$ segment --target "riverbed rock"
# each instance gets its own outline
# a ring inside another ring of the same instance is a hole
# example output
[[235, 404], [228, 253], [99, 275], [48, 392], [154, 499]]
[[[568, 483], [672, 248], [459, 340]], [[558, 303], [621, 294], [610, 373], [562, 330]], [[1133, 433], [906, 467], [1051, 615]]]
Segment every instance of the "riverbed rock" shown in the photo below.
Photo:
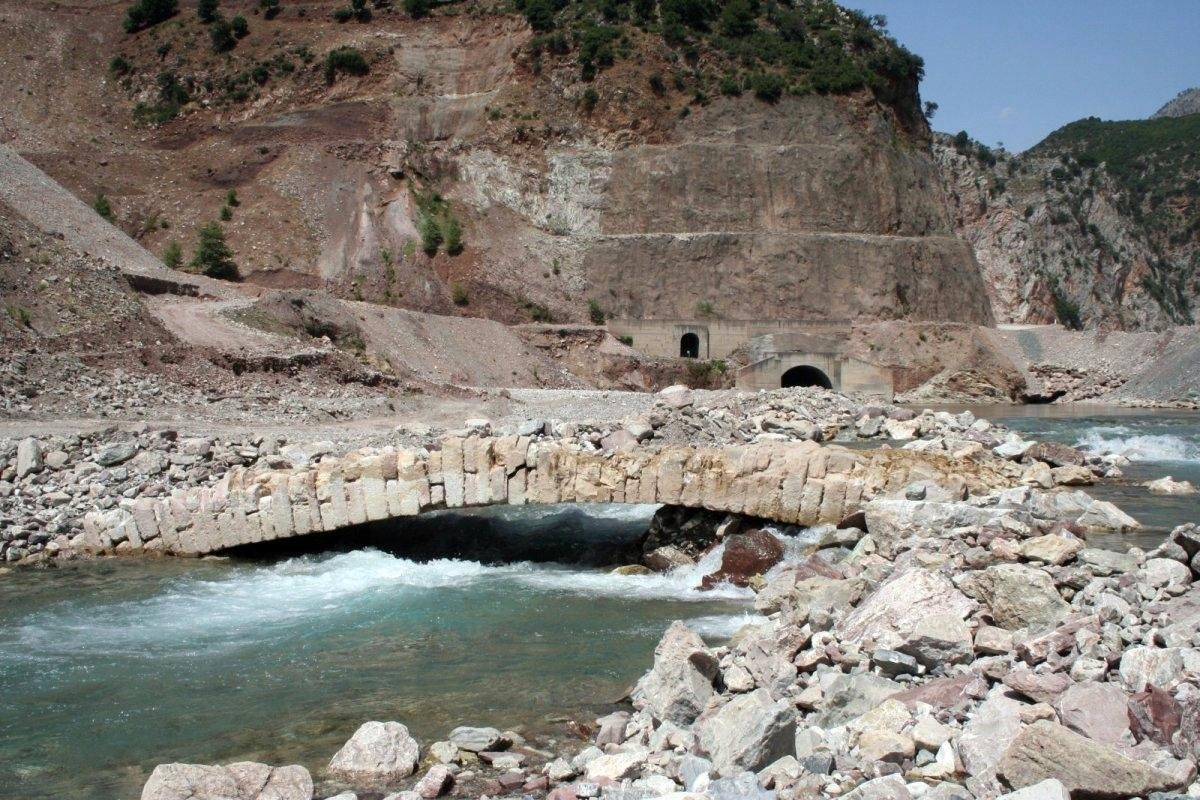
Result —
[[633, 695], [635, 706], [645, 707], [656, 719], [689, 726], [703, 710], [714, 693], [713, 682], [718, 670], [718, 663], [704, 643], [702, 638], [679, 620], [669, 627], [656, 649], [653, 666], [636, 685]]
[[695, 561], [693, 557], [673, 545], [666, 545], [654, 549], [644, 555], [643, 560], [644, 564], [650, 569], [657, 572], [666, 572], [681, 567], [694, 565]]
[[912, 800], [912, 795], [904, 781], [899, 775], [888, 775], [864, 782], [843, 796], [846, 800]]
[[716, 571], [703, 577], [701, 587], [707, 590], [723, 582], [743, 587], [749, 585], [751, 577], [764, 574], [782, 559], [784, 551], [782, 543], [775, 536], [761, 529], [753, 529], [741, 534], [737, 534], [726, 537], [720, 568]]
[[1190, 569], [1187, 565], [1171, 559], [1161, 558], [1149, 558], [1142, 566], [1138, 572], [1139, 579], [1146, 585], [1154, 588], [1171, 587], [1186, 587], [1192, 583], [1192, 574]]
[[43, 448], [37, 439], [29, 437], [20, 441], [17, 447], [15, 468], [17, 479], [21, 479], [43, 468]]
[[915, 626], [905, 636], [905, 640], [900, 648], [901, 652], [911, 655], [920, 663], [930, 669], [943, 665], [959, 664], [970, 660], [974, 653], [971, 630], [967, 623], [956, 614], [935, 613], [918, 620]]
[[473, 752], [488, 751], [503, 749], [499, 746], [503, 739], [502, 734], [498, 729], [491, 727], [478, 727], [460, 726], [452, 730], [449, 737], [449, 741], [461, 750]]
[[588, 762], [584, 769], [586, 779], [590, 781], [619, 781], [638, 773], [647, 762], [648, 751], [641, 748], [632, 748], [625, 751], [611, 753], [602, 755]]
[[1085, 547], [1084, 541], [1068, 533], [1053, 533], [1028, 539], [1022, 542], [1019, 548], [1019, 552], [1023, 558], [1053, 565], [1061, 565], [1072, 559], [1077, 552]]
[[433, 800], [448, 791], [454, 782], [454, 775], [448, 767], [442, 764], [438, 764], [431, 767], [423, 777], [416, 784], [412, 789], [424, 800]]
[[1070, 794], [1061, 782], [1053, 778], [1049, 778], [1040, 782], [1016, 791], [1001, 795], [997, 800], [1071, 800]]
[[836, 628], [841, 641], [862, 645], [869, 643], [874, 647], [901, 650], [920, 622], [932, 616], [941, 615], [963, 619], [977, 606], [946, 578], [933, 571], [915, 567], [894, 574], [844, 618]]
[[975, 711], [965, 725], [958, 741], [959, 754], [967, 771], [973, 775], [984, 774], [995, 766], [1022, 729], [1021, 712], [1024, 704], [1008, 695], [1005, 686], [997, 686], [990, 691], [986, 699]]
[[1127, 739], [1130, 731], [1130, 713], [1127, 707], [1127, 696], [1118, 684], [1089, 681], [1072, 685], [1060, 696], [1054, 704], [1063, 725], [1093, 740], [1108, 743], [1116, 743]]
[[963, 584], [967, 591], [985, 602], [996, 625], [1009, 630], [1027, 627], [1050, 627], [1064, 619], [1070, 612], [1070, 606], [1060, 595], [1052, 578], [1045, 571], [1018, 564], [1000, 564], [968, 575]]
[[313, 782], [307, 770], [299, 765], [276, 767], [254, 762], [237, 762], [224, 767], [205, 765], [174, 763], [158, 765], [145, 784], [141, 796], [141, 800], [311, 800], [313, 793]]
[[1071, 465], [1082, 465], [1085, 461], [1085, 454], [1077, 449], [1063, 443], [1051, 441], [1037, 442], [1025, 451], [1026, 457], [1047, 463], [1053, 467], [1061, 467]]
[[1172, 689], [1183, 676], [1185, 647], [1161, 648], [1144, 646], [1127, 649], [1120, 658], [1119, 671], [1120, 679], [1126, 690], [1132, 692], [1142, 692], [1148, 684], [1165, 689]]
[[1108, 501], [1096, 501], [1074, 522], [1085, 529], [1108, 530], [1119, 530], [1138, 529], [1142, 527], [1138, 521]]
[[738, 696], [711, 712], [707, 712], [698, 719], [694, 728], [700, 753], [710, 758], [718, 775], [727, 776], [746, 770], [756, 771], [789, 753], [795, 745], [795, 712], [787, 701], [774, 701], [766, 690], [759, 689], [752, 692]]
[[1165, 476], [1161, 478], [1149, 481], [1144, 484], [1152, 494], [1165, 495], [1186, 495], [1195, 494], [1197, 491], [1196, 487], [1190, 482], [1185, 480], [1179, 481], [1175, 480], [1170, 476]]
[[95, 456], [96, 463], [103, 467], [109, 467], [117, 465], [129, 460], [137, 454], [137, 444], [135, 440], [125, 440], [108, 443], [100, 449]]
[[363, 724], [330, 761], [328, 770], [331, 775], [345, 780], [351, 784], [369, 787], [383, 787], [393, 784], [413, 774], [419, 759], [419, 745], [409, 733], [406, 726], [398, 722], [369, 721]]
[[1152, 792], [1173, 790], [1180, 787], [1183, 782], [1173, 775], [1121, 754], [1108, 745], [1093, 741], [1054, 722], [1042, 720], [1029, 726], [1016, 737], [997, 765], [997, 774], [1015, 789], [1029, 787], [1051, 778], [1060, 780], [1071, 796], [1102, 799], [1145, 796]]

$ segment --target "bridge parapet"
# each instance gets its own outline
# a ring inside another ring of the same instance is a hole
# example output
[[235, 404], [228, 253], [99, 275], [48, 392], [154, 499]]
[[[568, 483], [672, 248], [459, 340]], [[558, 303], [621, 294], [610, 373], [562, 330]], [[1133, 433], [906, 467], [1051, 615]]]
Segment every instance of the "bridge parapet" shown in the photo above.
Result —
[[782, 523], [808, 525], [842, 520], [879, 492], [894, 491], [919, 479], [967, 491], [980, 491], [1002, 485], [1004, 477], [981, 467], [963, 475], [962, 465], [934, 455], [899, 451], [855, 451], [831, 444], [770, 442], [728, 447], [649, 446], [606, 452], [591, 450], [574, 440], [539, 440], [519, 436], [479, 437], [442, 439], [440, 449], [381, 448], [357, 451], [302, 469], [256, 471], [235, 467], [213, 486], [192, 488], [163, 498], [141, 498], [120, 509], [85, 515], [82, 549], [88, 552], [143, 552], [179, 555], [202, 555], [244, 545], [335, 531], [368, 522], [413, 516], [429, 510], [506, 504], [609, 503], [660, 503], [748, 515]]

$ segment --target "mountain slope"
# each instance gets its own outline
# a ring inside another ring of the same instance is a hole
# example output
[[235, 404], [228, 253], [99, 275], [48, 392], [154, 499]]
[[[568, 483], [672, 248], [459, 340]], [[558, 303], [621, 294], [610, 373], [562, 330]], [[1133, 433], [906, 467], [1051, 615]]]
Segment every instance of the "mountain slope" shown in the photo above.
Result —
[[1200, 87], [1183, 90], [1174, 98], [1152, 115], [1152, 119], [1167, 117], [1180, 117], [1200, 113]]
[[1061, 322], [1069, 326], [1114, 329], [1158, 328], [1195, 322], [1200, 287], [1200, 115], [1107, 123], [1092, 117], [1067, 125], [1025, 153], [1016, 155], [983, 147], [965, 135], [939, 138], [935, 147], [955, 213], [956, 231], [971, 242], [985, 275], [996, 319], [1011, 322]]
[[224, 1], [220, 11], [249, 19], [248, 34], [220, 53], [190, 3], [166, 21], [129, 34], [121, 28], [125, 5], [36, 2], [0, 5], [0, 19], [21, 34], [0, 43], [0, 65], [23, 78], [0, 86], [0, 105], [10, 109], [0, 129], [12, 146], [87, 202], [103, 192], [122, 227], [158, 255], [178, 241], [186, 259], [200, 227], [219, 219], [247, 280], [266, 286], [327, 288], [338, 295], [438, 313], [481, 315], [507, 322], [586, 319], [600, 315], [693, 316], [702, 307], [719, 316], [914, 318], [987, 322], [992, 319], [969, 247], [955, 237], [941, 200], [917, 90], [921, 62], [886, 36], [879, 21], [820, 0], [785, 6], [681, 3], [524, 5], [520, 13], [446, 4], [419, 20], [385, 2], [341, 24], [340, 1], [290, 3], [268, 21], [255, 2]]

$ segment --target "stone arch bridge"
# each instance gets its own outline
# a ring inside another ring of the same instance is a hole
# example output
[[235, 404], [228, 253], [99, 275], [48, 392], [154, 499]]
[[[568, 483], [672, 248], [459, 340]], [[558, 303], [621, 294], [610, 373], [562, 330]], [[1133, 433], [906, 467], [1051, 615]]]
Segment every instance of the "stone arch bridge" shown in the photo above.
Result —
[[736, 446], [644, 446], [610, 452], [591, 451], [572, 440], [538, 440], [519, 436], [480, 437], [442, 439], [439, 449], [378, 448], [352, 452], [305, 468], [259, 471], [236, 466], [212, 486], [191, 488], [162, 498], [140, 498], [120, 508], [86, 514], [83, 533], [72, 545], [85, 552], [202, 555], [244, 545], [336, 531], [369, 522], [413, 516], [435, 509], [506, 505], [577, 503], [659, 503], [748, 515], [782, 523], [809, 525], [843, 520], [873, 496], [921, 479], [976, 492], [1000, 484], [1000, 477], [978, 468], [964, 476], [961, 464], [936, 455], [901, 451], [858, 451], [806, 441], [794, 443], [768, 442]]

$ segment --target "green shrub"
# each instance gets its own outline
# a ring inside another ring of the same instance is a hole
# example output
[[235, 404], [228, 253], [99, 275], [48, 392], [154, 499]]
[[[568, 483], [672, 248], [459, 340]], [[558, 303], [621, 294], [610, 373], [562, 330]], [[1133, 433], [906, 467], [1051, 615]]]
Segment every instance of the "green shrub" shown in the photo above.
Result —
[[220, 211], [219, 216], [222, 221], [230, 221], [232, 218], [232, 209], [227, 205], [223, 205]]
[[231, 280], [237, 280], [239, 276], [237, 265], [233, 260], [231, 251], [226, 243], [224, 232], [219, 223], [213, 222], [200, 229], [197, 247], [190, 265], [194, 269], [212, 278]]
[[589, 86], [580, 96], [580, 107], [585, 115], [590, 115], [594, 110], [599, 100], [599, 96], [597, 92], [593, 87]]
[[234, 34], [232, 26], [229, 22], [223, 18], [219, 18], [210, 25], [210, 38], [212, 51], [218, 54], [230, 51], [236, 46], [237, 40]]
[[432, 0], [404, 0], [404, 7], [406, 12], [415, 19], [419, 19], [428, 15], [432, 6]]
[[334, 20], [339, 23], [345, 23], [353, 18], [353, 9], [348, 6], [334, 9], [333, 16]]
[[178, 12], [178, 0], [139, 0], [127, 10], [124, 22], [124, 28], [127, 33], [133, 33], [158, 24], [170, 18]]
[[249, 34], [248, 22], [244, 16], [240, 15], [235, 15], [230, 22], [231, 29], [236, 39], [241, 39]]
[[279, 0], [260, 0], [260, 7], [263, 12], [264, 19], [271, 20], [278, 16], [280, 9]]
[[361, 76], [369, 73], [369, 65], [363, 53], [356, 48], [344, 46], [330, 51], [327, 55], [325, 69], [325, 79], [328, 84], [334, 83], [338, 73]]
[[437, 221], [434, 217], [426, 215], [422, 215], [418, 227], [418, 231], [421, 238], [421, 242], [422, 250], [430, 257], [435, 256], [442, 242], [442, 233]]
[[757, 29], [756, 16], [755, 11], [748, 0], [730, 0], [722, 11], [719, 24], [720, 31], [726, 36], [737, 38], [748, 36]]
[[778, 102], [782, 95], [786, 85], [782, 76], [774, 73], [758, 73], [750, 78], [750, 88], [758, 99], [770, 103]]
[[554, 323], [554, 318], [552, 313], [546, 306], [526, 300], [522, 305], [530, 317], [533, 322], [544, 323]]
[[452, 300], [454, 305], [462, 307], [469, 304], [469, 295], [465, 287], [457, 283], [453, 283], [451, 287]]
[[462, 239], [462, 233], [461, 226], [457, 218], [448, 211], [440, 223], [441, 233], [445, 244], [446, 252], [451, 255], [457, 255], [462, 252], [464, 245]]
[[172, 240], [167, 246], [163, 254], [163, 263], [168, 267], [172, 269], [177, 269], [182, 262], [182, 249], [180, 243], [176, 240]]
[[588, 299], [588, 306], [589, 320], [595, 325], [603, 325], [606, 320], [606, 314], [596, 299]]
[[712, 316], [714, 312], [713, 302], [706, 300], [698, 302], [697, 307], [697, 314], [700, 316]]
[[626, 346], [631, 347], [633, 346], [634, 340], [632, 336], [627, 335], [623, 335], [618, 337], [618, 341]]
[[199, 0], [197, 7], [197, 15], [200, 21], [205, 24], [210, 24], [216, 21], [219, 15], [218, 8], [219, 3], [218, 0]]
[[23, 327], [31, 328], [31, 319], [29, 311], [25, 308], [10, 304], [6, 306], [6, 311], [9, 317]]
[[240, 206], [240, 200], [238, 197], [236, 189], [231, 188], [227, 192], [225, 200], [225, 205], [232, 207], [236, 207]]
[[109, 70], [112, 75], [116, 77], [120, 77], [126, 75], [132, 71], [132, 66], [124, 57], [117, 55], [109, 62]]
[[553, 29], [554, 25], [555, 7], [550, 0], [525, 0], [523, 12], [531, 28], [536, 31], [543, 32]]
[[105, 219], [110, 222], [114, 222], [114, 214], [110, 202], [104, 194], [100, 191], [96, 196], [93, 202], [92, 206], [96, 213]]

